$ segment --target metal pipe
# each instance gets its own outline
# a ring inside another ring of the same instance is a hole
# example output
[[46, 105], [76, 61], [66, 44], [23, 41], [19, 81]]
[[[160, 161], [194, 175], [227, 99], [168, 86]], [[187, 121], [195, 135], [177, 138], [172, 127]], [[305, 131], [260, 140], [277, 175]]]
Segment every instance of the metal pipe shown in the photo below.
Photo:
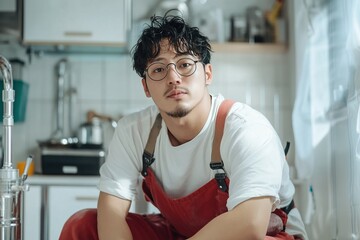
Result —
[[67, 69], [67, 60], [65, 59], [61, 59], [58, 63], [56, 67], [57, 69], [57, 95], [56, 110], [57, 108], [56, 115], [56, 129], [52, 137], [52, 139], [60, 139], [64, 138], [64, 134], [65, 102], [65, 77]]
[[14, 93], [13, 86], [12, 71], [11, 66], [7, 59], [0, 55], [0, 67], [3, 77], [4, 88], [2, 92], [2, 100], [4, 105], [3, 114], [3, 120], [4, 136], [3, 140], [4, 146], [4, 159], [3, 168], [12, 168], [12, 126], [14, 125], [13, 112]]
[[22, 178], [19, 177], [19, 170], [12, 167], [12, 136], [11, 131], [14, 124], [13, 113], [13, 105], [15, 93], [13, 89], [12, 69], [10, 64], [5, 57], [0, 55], [0, 70], [3, 76], [4, 88], [2, 92], [2, 99], [4, 106], [3, 117], [4, 139], [3, 137], [4, 149], [4, 162], [0, 172], [0, 240], [23, 240], [23, 224], [22, 220], [23, 212], [23, 201], [24, 197], [23, 192], [28, 190], [29, 186], [24, 183], [27, 176], [27, 171], [33, 157], [29, 157], [26, 163], [24, 174]]

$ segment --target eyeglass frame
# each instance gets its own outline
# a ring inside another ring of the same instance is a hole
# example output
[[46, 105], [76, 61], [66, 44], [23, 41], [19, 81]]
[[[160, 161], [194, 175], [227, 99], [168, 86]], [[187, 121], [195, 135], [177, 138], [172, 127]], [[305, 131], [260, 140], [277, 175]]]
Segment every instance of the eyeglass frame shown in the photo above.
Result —
[[[166, 78], [169, 72], [169, 65], [174, 65], [174, 68], [177, 74], [184, 77], [188, 77], [192, 75], [196, 72], [197, 68], [197, 63], [203, 63], [202, 60], [195, 60], [188, 57], [184, 57], [176, 61], [175, 63], [173, 62], [166, 64], [164, 64], [160, 62], [154, 62], [149, 65], [144, 71], [144, 75], [147, 75], [152, 81], [156, 81], [157, 82], [161, 81]], [[167, 70], [167, 71], [164, 77], [158, 80], [154, 80], [153, 77], [152, 79], [148, 73], [148, 69], [153, 65], [155, 64], [159, 64], [159, 63], [164, 65]], [[194, 71], [190, 74], [188, 75], [184, 75], [178, 72], [178, 70], [176, 64], [180, 61], [184, 59], [188, 59], [193, 61], [195, 66], [195, 67]]]

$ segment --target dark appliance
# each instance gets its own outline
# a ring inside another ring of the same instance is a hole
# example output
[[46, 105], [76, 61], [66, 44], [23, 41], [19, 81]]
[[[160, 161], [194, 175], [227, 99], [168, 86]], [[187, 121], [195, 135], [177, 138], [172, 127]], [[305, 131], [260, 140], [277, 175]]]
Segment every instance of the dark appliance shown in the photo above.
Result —
[[36, 173], [44, 174], [51, 175], [49, 174], [58, 175], [99, 175], [100, 166], [104, 163], [105, 159], [105, 151], [102, 149], [82, 149], [60, 148], [53, 148], [41, 147], [40, 150], [39, 158], [36, 159]]

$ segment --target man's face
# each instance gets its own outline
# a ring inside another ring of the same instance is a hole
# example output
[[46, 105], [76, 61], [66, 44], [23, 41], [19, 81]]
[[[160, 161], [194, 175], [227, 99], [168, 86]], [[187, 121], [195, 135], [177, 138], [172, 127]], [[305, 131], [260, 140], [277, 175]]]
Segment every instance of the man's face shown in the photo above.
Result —
[[[207, 85], [211, 84], [212, 76], [212, 71], [210, 63], [204, 66], [201, 62], [195, 62], [196, 71], [191, 76], [181, 76], [175, 69], [175, 64], [183, 61], [178, 61], [185, 58], [191, 60], [197, 61], [201, 60], [192, 55], [178, 55], [175, 51], [168, 43], [168, 41], [164, 39], [161, 43], [161, 50], [158, 56], [153, 61], [148, 63], [147, 67], [155, 63], [162, 63], [165, 68], [156, 69], [152, 72], [167, 71], [166, 77], [159, 81], [155, 81], [150, 78], [148, 72], [142, 81], [145, 93], [147, 97], [151, 97], [161, 112], [164, 112], [170, 116], [175, 117], [183, 117], [197, 106], [203, 99], [205, 94], [208, 94]], [[178, 69], [181, 73], [181, 66], [187, 67], [187, 63], [178, 66]]]

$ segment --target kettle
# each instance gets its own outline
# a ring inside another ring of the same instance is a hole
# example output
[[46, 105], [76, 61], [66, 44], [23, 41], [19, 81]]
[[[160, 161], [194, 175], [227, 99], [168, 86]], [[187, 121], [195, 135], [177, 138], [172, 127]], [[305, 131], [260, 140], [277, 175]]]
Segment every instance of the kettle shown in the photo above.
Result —
[[117, 123], [113, 118], [112, 118], [108, 116], [99, 114], [94, 111], [91, 110], [87, 112], [87, 120], [85, 123], [81, 124], [79, 129], [78, 132], [78, 140], [80, 144], [85, 145], [97, 145], [102, 146], [104, 142], [104, 132], [102, 124], [105, 120], [105, 122], [110, 122], [111, 126], [116, 129]]
[[91, 121], [86, 122], [80, 125], [80, 127], [78, 131], [78, 139], [80, 144], [85, 145], [102, 145], [103, 143], [103, 131], [101, 122], [99, 118], [95, 117], [93, 117]]

